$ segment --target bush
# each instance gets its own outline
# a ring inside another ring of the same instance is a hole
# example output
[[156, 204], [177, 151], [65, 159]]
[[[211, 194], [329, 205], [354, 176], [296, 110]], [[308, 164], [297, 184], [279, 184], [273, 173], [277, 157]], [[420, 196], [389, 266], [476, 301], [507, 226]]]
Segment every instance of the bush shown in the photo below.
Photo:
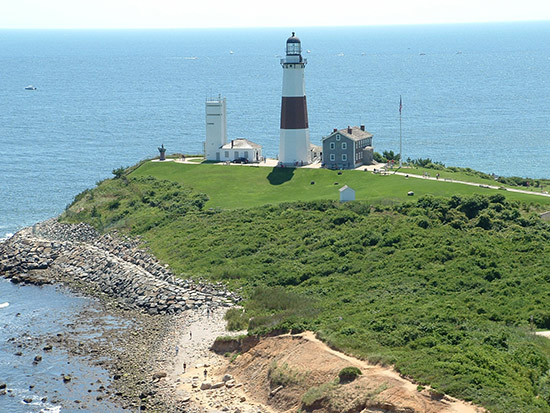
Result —
[[113, 174], [115, 179], [119, 179], [120, 178], [124, 175], [126, 168], [125, 168], [121, 166], [121, 167], [114, 169], [113, 168], [112, 174]]
[[305, 378], [307, 373], [300, 370], [289, 367], [287, 363], [279, 364], [275, 361], [273, 361], [270, 366], [268, 372], [268, 378], [271, 386], [275, 387], [280, 385], [287, 386], [301, 383]]
[[345, 367], [340, 371], [338, 375], [340, 380], [340, 383], [346, 383], [350, 382], [354, 380], [360, 375], [362, 375], [362, 373], [360, 369], [356, 367]]

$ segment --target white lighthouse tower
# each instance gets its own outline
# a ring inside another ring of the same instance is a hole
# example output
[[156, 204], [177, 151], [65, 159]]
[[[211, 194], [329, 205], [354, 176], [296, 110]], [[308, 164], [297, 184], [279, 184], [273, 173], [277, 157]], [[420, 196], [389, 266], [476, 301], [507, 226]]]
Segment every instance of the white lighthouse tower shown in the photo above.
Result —
[[204, 146], [205, 158], [207, 160], [215, 160], [220, 161], [220, 155], [221, 147], [226, 144], [227, 140], [226, 111], [226, 99], [220, 96], [216, 99], [210, 99], [206, 101], [206, 138]]
[[283, 82], [281, 111], [280, 136], [279, 161], [283, 164], [289, 166], [309, 164], [311, 162], [310, 155], [310, 145], [308, 123], [307, 106], [305, 92], [304, 70], [307, 62], [301, 55], [301, 43], [293, 31], [291, 38], [287, 38], [286, 47], [286, 57], [280, 60], [283, 68]]

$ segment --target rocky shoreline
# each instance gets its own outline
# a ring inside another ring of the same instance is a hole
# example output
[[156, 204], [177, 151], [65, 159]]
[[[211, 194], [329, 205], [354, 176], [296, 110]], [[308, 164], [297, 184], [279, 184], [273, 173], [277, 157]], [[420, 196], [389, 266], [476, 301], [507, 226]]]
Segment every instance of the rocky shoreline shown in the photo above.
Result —
[[0, 245], [0, 274], [16, 283], [24, 282], [33, 284], [56, 283], [60, 282], [81, 288], [85, 287], [87, 293], [93, 289], [123, 301], [131, 307], [140, 308], [151, 315], [162, 314], [177, 314], [190, 309], [228, 307], [241, 300], [236, 294], [226, 291], [223, 284], [214, 284], [185, 280], [175, 277], [167, 267], [163, 266], [150, 254], [140, 248], [139, 241], [121, 237], [114, 234], [99, 235], [94, 228], [86, 224], [61, 224], [54, 218], [20, 231]]
[[[61, 347], [73, 355], [108, 370], [111, 379], [109, 383], [101, 383], [87, 391], [97, 393], [97, 400], [114, 400], [124, 409], [163, 412], [189, 411], [187, 407], [162, 384], [167, 372], [162, 369], [169, 365], [173, 355], [169, 350], [174, 348], [173, 337], [186, 328], [187, 319], [194, 314], [220, 313], [240, 300], [236, 294], [226, 291], [223, 285], [179, 279], [140, 246], [140, 240], [126, 238], [117, 234], [100, 235], [87, 224], [60, 224], [55, 218], [20, 231], [0, 245], [0, 274], [15, 283], [26, 283], [38, 285], [53, 283], [66, 285], [75, 291], [97, 298], [96, 306], [77, 315], [77, 323], [93, 324], [99, 335], [93, 336], [78, 335], [79, 327], [71, 326], [74, 332], [62, 336], [45, 334], [37, 339], [38, 345]], [[124, 325], [113, 328], [108, 321], [110, 317], [125, 320]]]

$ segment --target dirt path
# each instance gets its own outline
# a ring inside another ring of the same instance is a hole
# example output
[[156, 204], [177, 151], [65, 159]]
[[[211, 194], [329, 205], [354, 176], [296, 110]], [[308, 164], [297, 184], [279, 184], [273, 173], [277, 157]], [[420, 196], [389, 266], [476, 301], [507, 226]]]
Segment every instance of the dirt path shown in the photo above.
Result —
[[[399, 382], [403, 388], [407, 390], [413, 395], [418, 394], [417, 385], [411, 381], [404, 378], [392, 368], [374, 365], [347, 355], [330, 348], [324, 343], [315, 337], [314, 333], [310, 332], [301, 334], [305, 339], [316, 344], [319, 352], [323, 352], [331, 354], [359, 368], [364, 372], [369, 374], [385, 376], [389, 378], [393, 381]], [[453, 413], [477, 413], [485, 411], [478, 407], [446, 395], [441, 401], [443, 408], [440, 412]], [[424, 391], [430, 392], [428, 386]]]

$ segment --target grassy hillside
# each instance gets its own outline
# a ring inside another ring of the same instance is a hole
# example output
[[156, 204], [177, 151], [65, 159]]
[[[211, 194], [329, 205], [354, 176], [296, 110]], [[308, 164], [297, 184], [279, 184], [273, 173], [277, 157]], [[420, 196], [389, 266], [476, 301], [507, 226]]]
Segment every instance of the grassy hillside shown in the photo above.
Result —
[[[254, 332], [312, 329], [334, 347], [377, 362], [394, 364], [399, 371], [441, 391], [484, 405], [494, 412], [550, 412], [550, 340], [532, 335], [531, 328], [550, 329], [550, 226], [539, 219], [530, 206], [511, 199], [510, 192], [392, 177], [381, 177], [366, 173], [295, 170], [290, 180], [264, 168], [146, 164], [129, 176], [103, 182], [96, 188], [80, 194], [64, 215], [65, 221], [88, 221], [100, 229], [118, 228], [143, 236], [151, 250], [178, 274], [225, 281], [245, 294], [245, 313], [235, 309], [229, 315], [230, 324], [236, 328], [246, 325]], [[368, 200], [342, 204], [329, 200], [312, 200], [321, 195], [308, 189], [313, 186], [328, 198], [336, 199], [335, 179], [353, 187]], [[449, 187], [454, 194], [444, 197], [425, 196], [412, 200], [405, 195], [407, 190], [434, 192]], [[274, 199], [300, 201], [256, 206], [255, 196], [263, 197], [264, 203]], [[175, 182], [142, 177], [148, 170]], [[488, 193], [488, 197], [467, 191]], [[232, 208], [214, 208], [225, 204]], [[384, 196], [397, 191], [395, 197]]]
[[[248, 166], [231, 166], [207, 164], [199, 165], [189, 165], [170, 162], [146, 162], [130, 175], [136, 177], [154, 176], [159, 179], [165, 179], [183, 184], [209, 196], [208, 207], [232, 208], [258, 206], [270, 203], [328, 199], [337, 200], [339, 196], [338, 189], [346, 184], [354, 189], [358, 200], [365, 200], [389, 204], [406, 200], [408, 191], [414, 191], [416, 197], [427, 195], [441, 196], [481, 194], [493, 194], [495, 190], [447, 182], [438, 182], [395, 175], [375, 175], [370, 172], [348, 170], [339, 175], [337, 171], [322, 169], [271, 168]], [[520, 200], [526, 202], [533, 202], [550, 206], [550, 197], [545, 197], [502, 191], [509, 200]], [[485, 180], [479, 182], [494, 185], [494, 181]]]

